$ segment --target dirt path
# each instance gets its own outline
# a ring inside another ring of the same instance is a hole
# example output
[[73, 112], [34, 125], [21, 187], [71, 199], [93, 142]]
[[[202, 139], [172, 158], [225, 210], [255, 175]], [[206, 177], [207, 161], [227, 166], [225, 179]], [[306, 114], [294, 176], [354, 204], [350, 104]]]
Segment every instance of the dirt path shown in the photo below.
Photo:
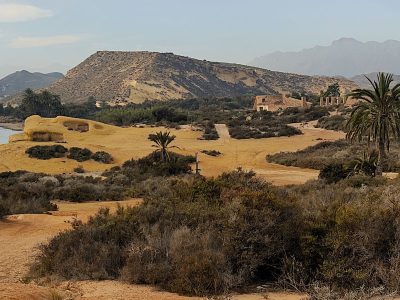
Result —
[[226, 141], [231, 139], [228, 128], [226, 125], [227, 124], [215, 124], [215, 127], [221, 141]]

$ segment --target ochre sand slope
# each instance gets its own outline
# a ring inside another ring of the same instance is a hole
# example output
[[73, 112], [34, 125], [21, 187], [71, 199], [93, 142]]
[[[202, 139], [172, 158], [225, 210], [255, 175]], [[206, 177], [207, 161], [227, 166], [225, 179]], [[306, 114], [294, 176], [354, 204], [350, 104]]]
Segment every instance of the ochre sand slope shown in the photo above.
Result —
[[[71, 173], [76, 166], [81, 165], [89, 172], [99, 172], [109, 168], [114, 165], [119, 165], [129, 159], [142, 157], [155, 150], [147, 138], [150, 133], [168, 129], [156, 127], [135, 128], [135, 127], [123, 128], [90, 121], [63, 117], [47, 119], [34, 116], [27, 119], [25, 123], [25, 133], [11, 137], [11, 142], [6, 145], [0, 145], [0, 171], [28, 170], [33, 172], [60, 173]], [[217, 176], [223, 172], [233, 170], [239, 167], [248, 170], [253, 170], [260, 176], [278, 185], [303, 183], [318, 176], [318, 170], [296, 168], [267, 163], [265, 159], [266, 155], [282, 151], [296, 151], [317, 143], [322, 139], [327, 140], [335, 140], [344, 137], [344, 133], [309, 127], [303, 127], [299, 124], [295, 125], [301, 128], [304, 134], [299, 136], [261, 139], [235, 140], [226, 136], [226, 130], [222, 124], [217, 127], [224, 134], [221, 139], [214, 141], [199, 140], [201, 132], [193, 131], [188, 127], [179, 130], [169, 129], [177, 138], [174, 144], [181, 149], [173, 149], [179, 153], [192, 155], [203, 150], [218, 150], [224, 154], [218, 158], [200, 154], [200, 162], [201, 174], [208, 176]], [[110, 165], [89, 161], [81, 163], [65, 158], [45, 160], [30, 159], [25, 153], [26, 148], [39, 144], [54, 144], [54, 142], [35, 142], [30, 140], [34, 131], [44, 132], [43, 131], [62, 133], [65, 147], [86, 147], [93, 151], [108, 151], [115, 159], [115, 163]], [[79, 132], [67, 129], [63, 124], [72, 121], [89, 123], [89, 132]]]

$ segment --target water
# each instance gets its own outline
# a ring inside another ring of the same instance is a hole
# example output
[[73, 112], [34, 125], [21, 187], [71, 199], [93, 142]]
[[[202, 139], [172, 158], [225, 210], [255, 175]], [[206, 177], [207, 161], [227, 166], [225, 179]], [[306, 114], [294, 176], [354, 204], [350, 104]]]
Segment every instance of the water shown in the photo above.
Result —
[[0, 144], [7, 144], [9, 139], [9, 136], [16, 134], [21, 132], [22, 131], [18, 131], [4, 128], [0, 127]]

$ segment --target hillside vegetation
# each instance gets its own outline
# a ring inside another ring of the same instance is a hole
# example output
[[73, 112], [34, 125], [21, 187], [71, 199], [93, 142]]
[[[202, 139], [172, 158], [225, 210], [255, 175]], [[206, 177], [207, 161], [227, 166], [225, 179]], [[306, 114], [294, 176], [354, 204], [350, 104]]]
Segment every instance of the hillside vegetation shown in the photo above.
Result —
[[183, 99], [210, 97], [233, 97], [245, 94], [273, 94], [281, 90], [300, 93], [317, 94], [331, 84], [338, 82], [344, 88], [350, 89], [355, 87], [354, 83], [345, 79], [341, 79], [325, 77], [315, 77], [271, 71], [264, 69], [242, 65], [205, 61], [177, 55], [170, 53], [101, 51], [94, 54], [69, 71], [63, 79], [51, 85], [49, 91], [61, 96], [64, 101], [77, 103], [85, 101], [88, 97], [92, 96], [97, 100], [125, 103], [130, 102], [140, 103], [146, 100], [160, 100]]

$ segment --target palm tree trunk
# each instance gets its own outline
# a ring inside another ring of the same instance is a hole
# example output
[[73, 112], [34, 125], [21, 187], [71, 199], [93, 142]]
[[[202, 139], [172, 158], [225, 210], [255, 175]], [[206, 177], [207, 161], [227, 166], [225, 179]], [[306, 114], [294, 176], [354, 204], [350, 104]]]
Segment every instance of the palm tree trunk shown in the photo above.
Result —
[[380, 139], [378, 146], [378, 158], [377, 165], [375, 173], [376, 176], [381, 176], [383, 172], [383, 165], [385, 157], [385, 143], [381, 140]]

